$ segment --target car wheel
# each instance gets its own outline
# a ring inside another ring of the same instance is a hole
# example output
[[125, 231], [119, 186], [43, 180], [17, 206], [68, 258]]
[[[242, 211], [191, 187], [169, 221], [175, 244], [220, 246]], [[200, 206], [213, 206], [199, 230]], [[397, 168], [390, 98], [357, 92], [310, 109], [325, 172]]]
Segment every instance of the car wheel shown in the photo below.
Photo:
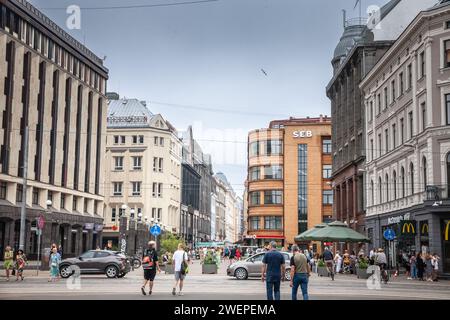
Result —
[[109, 266], [105, 269], [105, 273], [108, 278], [114, 278], [118, 277], [119, 272], [117, 267], [112, 265], [110, 266]]
[[73, 271], [70, 265], [64, 265], [60, 267], [60, 276], [63, 278], [69, 278], [73, 273]]
[[285, 273], [285, 280], [287, 281], [291, 281], [291, 277], [290, 270], [286, 270]]
[[123, 273], [117, 276], [119, 278], [123, 278], [126, 274], [127, 273]]
[[246, 280], [248, 276], [248, 273], [246, 269], [242, 268], [237, 268], [239, 269], [236, 269], [235, 273], [235, 277], [239, 280]]

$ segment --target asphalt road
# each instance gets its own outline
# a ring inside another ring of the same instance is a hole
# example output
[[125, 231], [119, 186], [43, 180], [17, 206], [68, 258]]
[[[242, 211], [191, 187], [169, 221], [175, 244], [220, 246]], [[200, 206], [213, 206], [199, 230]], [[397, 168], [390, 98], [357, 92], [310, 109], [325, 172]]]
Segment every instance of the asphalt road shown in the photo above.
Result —
[[[81, 276], [79, 284], [71, 279], [62, 279], [58, 282], [48, 283], [45, 272], [38, 276], [27, 276], [24, 281], [15, 282], [13, 278], [10, 282], [6, 282], [4, 277], [0, 278], [0, 299], [22, 299], [27, 300], [52, 299], [57, 300], [62, 299], [72, 300], [77, 299], [100, 300], [144, 300], [148, 299], [155, 300], [161, 299], [172, 300], [265, 300], [265, 285], [259, 279], [253, 279], [241, 281], [225, 276], [225, 266], [222, 266], [219, 275], [202, 275], [197, 264], [190, 268], [192, 273], [187, 276], [185, 283], [184, 296], [172, 296], [171, 291], [173, 284], [173, 275], [158, 274], [155, 283], [152, 295], [143, 296], [140, 291], [142, 283], [142, 269], [137, 270], [120, 279], [108, 279], [102, 275], [94, 275]], [[374, 300], [385, 299], [389, 300], [404, 299], [419, 300], [434, 299], [450, 299], [450, 281], [442, 281], [435, 283], [428, 282], [408, 281], [404, 279], [394, 279], [386, 285], [382, 285], [380, 290], [368, 289], [366, 281], [353, 276], [343, 275], [338, 275], [335, 281], [312, 274], [310, 279], [309, 292], [310, 300], [323, 300], [327, 299], [344, 300]], [[289, 283], [285, 282], [281, 287], [281, 295], [283, 300], [291, 300]]]

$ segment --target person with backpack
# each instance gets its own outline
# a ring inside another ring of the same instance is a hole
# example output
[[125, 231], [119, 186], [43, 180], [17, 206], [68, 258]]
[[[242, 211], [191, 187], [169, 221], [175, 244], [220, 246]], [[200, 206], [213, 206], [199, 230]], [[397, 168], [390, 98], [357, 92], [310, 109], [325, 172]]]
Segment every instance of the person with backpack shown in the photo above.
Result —
[[151, 295], [156, 274], [156, 271], [161, 272], [158, 261], [158, 257], [156, 249], [156, 245], [155, 241], [149, 241], [148, 244], [148, 248], [145, 249], [143, 254], [142, 265], [144, 272], [144, 283], [142, 287], [141, 286], [141, 291], [144, 296], [146, 295], [145, 288], [148, 282], [149, 284], [149, 295]]
[[182, 291], [185, 277], [188, 272], [188, 268], [189, 258], [187, 254], [184, 250], [182, 243], [178, 243], [178, 250], [173, 254], [173, 258], [175, 278], [175, 282], [174, 286], [172, 290], [172, 295], [176, 296], [176, 290], [178, 286], [179, 288], [178, 296], [183, 296]]

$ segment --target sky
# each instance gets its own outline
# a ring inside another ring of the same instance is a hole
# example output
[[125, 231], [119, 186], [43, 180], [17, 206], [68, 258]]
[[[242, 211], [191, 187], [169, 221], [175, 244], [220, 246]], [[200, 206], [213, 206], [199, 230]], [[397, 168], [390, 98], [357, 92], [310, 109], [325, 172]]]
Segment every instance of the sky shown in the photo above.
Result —
[[[118, 92], [121, 97], [145, 100], [151, 112], [160, 114], [182, 132], [191, 124], [194, 130], [194, 137], [202, 147], [204, 152], [212, 154], [214, 172], [224, 172], [237, 194], [243, 194], [247, 165], [247, 134], [252, 130], [267, 127], [271, 120], [298, 117], [330, 115], [330, 104], [324, 90], [332, 75], [331, 59], [342, 32], [342, 9], [346, 9], [348, 18], [359, 16], [359, 8], [354, 8], [355, 0], [220, 0], [203, 3], [123, 9], [87, 9], [94, 7], [105, 7], [176, 3], [190, 0], [58, 0], [34, 0], [30, 2], [101, 58], [106, 57], [104, 64], [109, 70], [108, 91]], [[65, 11], [71, 4], [81, 7], [80, 29], [68, 29], [66, 22], [70, 15]], [[362, 0], [362, 13], [370, 5], [384, 5], [388, 0]]]

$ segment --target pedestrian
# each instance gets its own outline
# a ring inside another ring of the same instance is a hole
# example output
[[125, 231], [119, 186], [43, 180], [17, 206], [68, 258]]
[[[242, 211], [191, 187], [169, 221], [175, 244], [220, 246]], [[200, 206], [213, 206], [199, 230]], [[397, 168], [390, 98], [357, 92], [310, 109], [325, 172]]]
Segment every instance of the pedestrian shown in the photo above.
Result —
[[332, 280], [334, 281], [334, 261], [332, 252], [330, 251], [328, 247], [325, 247], [325, 248], [324, 252], [322, 256], [328, 271], [328, 274], [331, 275]]
[[58, 248], [58, 250], [57, 250], [62, 260], [63, 256], [63, 249], [61, 245], [59, 245]]
[[6, 246], [4, 253], [4, 261], [3, 265], [6, 272], [6, 281], [9, 281], [10, 279], [10, 271], [13, 270], [14, 263], [13, 258], [14, 260], [14, 253], [11, 247], [10, 246]]
[[56, 246], [52, 248], [52, 252], [50, 255], [49, 260], [50, 276], [48, 282], [52, 282], [59, 278], [59, 266], [61, 262], [61, 258], [57, 250]]
[[417, 271], [416, 256], [413, 254], [412, 253], [409, 260], [410, 266], [410, 279], [417, 279]]
[[233, 263], [236, 256], [236, 249], [237, 248], [233, 247], [232, 248], [230, 251], [230, 258], [229, 256], [230, 262], [230, 266]]
[[342, 258], [339, 252], [340, 251], [337, 251], [335, 256], [334, 260], [336, 267], [336, 274], [340, 273], [342, 264]]
[[262, 282], [266, 281], [266, 285], [267, 297], [268, 300], [280, 300], [280, 282], [285, 280], [285, 261], [284, 257], [281, 253], [276, 250], [276, 242], [270, 242], [270, 251], [265, 254], [262, 261], [263, 262], [262, 273]]
[[148, 282], [149, 286], [149, 295], [151, 295], [156, 274], [156, 271], [161, 272], [159, 265], [157, 252], [156, 249], [156, 241], [148, 241], [148, 247], [144, 250], [142, 262], [142, 266], [144, 271], [144, 283], [142, 287], [141, 286], [141, 291], [144, 296], [146, 295], [145, 288]]
[[297, 245], [292, 246], [293, 255], [290, 261], [291, 271], [291, 280], [290, 285], [292, 289], [292, 300], [297, 300], [297, 296], [299, 285], [303, 296], [303, 300], [309, 300], [308, 293], [308, 285], [311, 269], [308, 263], [306, 255], [301, 253]]
[[177, 251], [173, 255], [173, 259], [175, 278], [175, 283], [171, 294], [176, 295], [177, 286], [179, 287], [179, 291], [178, 295], [182, 297], [182, 291], [185, 277], [187, 273], [189, 260], [187, 255], [183, 248], [183, 244], [179, 242]]
[[432, 263], [433, 267], [432, 276], [432, 281], [437, 282], [438, 280], [439, 262], [440, 258], [435, 252], [432, 256]]
[[20, 276], [22, 282], [24, 280], [23, 271], [25, 267], [27, 260], [23, 250], [19, 249], [17, 252], [15, 265], [16, 273], [16, 281], [18, 281]]
[[428, 252], [426, 255], [425, 261], [425, 265], [426, 281], [432, 281], [432, 274], [433, 270], [432, 259], [431, 255]]
[[236, 251], [235, 256], [237, 261], [239, 261], [241, 257], [241, 252], [239, 248], [237, 248]]
[[422, 253], [420, 251], [417, 255], [416, 261], [417, 269], [417, 274], [418, 278], [420, 281], [424, 281], [423, 275], [424, 277], [425, 264], [422, 257]]

